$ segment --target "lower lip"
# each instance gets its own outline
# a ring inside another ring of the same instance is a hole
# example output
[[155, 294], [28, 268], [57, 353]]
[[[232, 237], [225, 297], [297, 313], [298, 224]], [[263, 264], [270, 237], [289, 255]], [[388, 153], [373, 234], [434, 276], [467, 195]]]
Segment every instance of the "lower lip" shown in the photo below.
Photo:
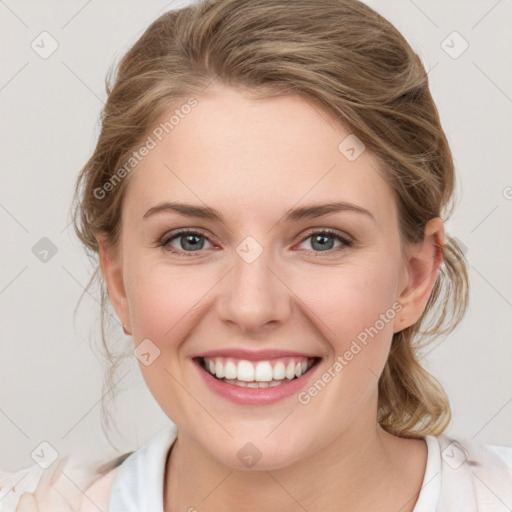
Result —
[[302, 388], [304, 388], [319, 365], [317, 361], [305, 374], [288, 382], [276, 386], [264, 388], [251, 388], [238, 386], [226, 383], [214, 377], [201, 367], [201, 363], [197, 360], [193, 360], [206, 384], [213, 392], [222, 397], [240, 405], [269, 405], [299, 393]]

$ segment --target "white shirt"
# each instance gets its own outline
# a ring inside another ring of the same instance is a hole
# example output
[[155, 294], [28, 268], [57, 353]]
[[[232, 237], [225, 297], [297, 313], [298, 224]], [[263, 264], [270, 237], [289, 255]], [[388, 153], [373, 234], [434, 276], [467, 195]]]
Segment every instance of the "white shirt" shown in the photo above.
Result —
[[[474, 441], [456, 441], [444, 436], [437, 437], [428, 435], [425, 438], [428, 450], [427, 462], [421, 491], [413, 512], [504, 512], [512, 510], [512, 447], [489, 445], [484, 445]], [[169, 449], [177, 436], [176, 426], [165, 430], [127, 458], [120, 467], [112, 489], [109, 512], [163, 512], [163, 484], [166, 458]]]
[[[425, 439], [428, 451], [427, 461], [421, 490], [413, 512], [510, 512], [512, 508], [512, 447], [482, 444], [472, 440], [455, 440], [445, 436], [436, 437], [428, 435]], [[167, 455], [177, 436], [177, 428], [173, 425], [161, 432], [125, 459], [122, 463], [102, 479], [104, 483], [96, 486], [96, 495], [85, 486], [80, 486], [93, 500], [82, 499], [81, 512], [97, 511], [101, 500], [103, 512], [163, 512], [163, 496], [165, 467]], [[42, 471], [37, 469], [31, 468], [15, 473], [0, 473], [0, 512], [15, 512], [21, 492], [34, 492]], [[31, 479], [30, 474], [24, 479], [25, 487], [18, 484], [15, 494], [8, 489], [9, 482], [18, 481], [20, 473], [29, 471], [37, 475]], [[60, 496], [67, 492], [64, 485], [77, 494], [77, 487], [69, 483], [68, 474], [58, 492]]]

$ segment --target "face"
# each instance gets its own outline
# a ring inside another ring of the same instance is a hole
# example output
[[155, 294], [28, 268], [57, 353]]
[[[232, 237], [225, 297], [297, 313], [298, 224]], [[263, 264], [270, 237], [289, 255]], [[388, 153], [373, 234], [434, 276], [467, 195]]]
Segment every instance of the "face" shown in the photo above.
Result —
[[[117, 254], [101, 258], [114, 308], [138, 345], [148, 354], [140, 365], [145, 381], [160, 406], [197, 449], [227, 466], [245, 468], [244, 455], [262, 454], [258, 468], [279, 468], [319, 451], [344, 434], [376, 430], [377, 381], [386, 361], [393, 333], [416, 321], [428, 297], [428, 287], [414, 298], [412, 279], [414, 267], [402, 257], [395, 200], [374, 157], [366, 150], [355, 159], [342, 143], [351, 132], [303, 99], [291, 96], [259, 100], [242, 91], [218, 86], [197, 97], [198, 104], [148, 154], [131, 174], [122, 212], [122, 230]], [[345, 204], [337, 208], [311, 208], [336, 202]], [[217, 217], [205, 215], [215, 209]]]

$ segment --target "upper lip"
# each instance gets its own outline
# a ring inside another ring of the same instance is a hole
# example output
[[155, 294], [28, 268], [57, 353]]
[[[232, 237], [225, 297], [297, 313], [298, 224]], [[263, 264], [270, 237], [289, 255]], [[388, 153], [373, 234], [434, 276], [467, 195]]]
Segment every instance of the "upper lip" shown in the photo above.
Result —
[[318, 358], [319, 356], [315, 354], [309, 354], [304, 352], [300, 352], [288, 350], [269, 349], [263, 350], [252, 351], [245, 349], [238, 349], [233, 348], [229, 349], [220, 349], [207, 351], [196, 355], [197, 358], [205, 358], [222, 357], [240, 359], [254, 361], [267, 360], [282, 357], [295, 357]]

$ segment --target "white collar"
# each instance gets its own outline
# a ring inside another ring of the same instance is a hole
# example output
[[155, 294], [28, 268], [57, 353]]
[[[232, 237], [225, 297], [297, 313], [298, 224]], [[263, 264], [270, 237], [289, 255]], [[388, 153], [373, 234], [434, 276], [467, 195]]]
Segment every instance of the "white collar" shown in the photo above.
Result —
[[427, 446], [427, 461], [423, 480], [422, 482], [420, 494], [412, 512], [430, 512], [435, 511], [438, 504], [441, 488], [441, 457], [438, 439], [434, 436], [426, 434], [425, 439]]
[[109, 512], [163, 512], [163, 490], [165, 467], [168, 453], [177, 436], [177, 429], [174, 424], [161, 432], [144, 445], [129, 456], [121, 465], [113, 485], [110, 499]]
[[[169, 450], [177, 437], [177, 428], [174, 424], [165, 429], [140, 448], [130, 455], [120, 466], [114, 482], [110, 499], [109, 512], [138, 512], [142, 511], [155, 512], [163, 512], [163, 493], [164, 477], [166, 461]], [[439, 499], [441, 487], [441, 459], [439, 442], [435, 436], [427, 435], [425, 439], [428, 451], [427, 462], [420, 494], [413, 512], [431, 512], [436, 509]]]

